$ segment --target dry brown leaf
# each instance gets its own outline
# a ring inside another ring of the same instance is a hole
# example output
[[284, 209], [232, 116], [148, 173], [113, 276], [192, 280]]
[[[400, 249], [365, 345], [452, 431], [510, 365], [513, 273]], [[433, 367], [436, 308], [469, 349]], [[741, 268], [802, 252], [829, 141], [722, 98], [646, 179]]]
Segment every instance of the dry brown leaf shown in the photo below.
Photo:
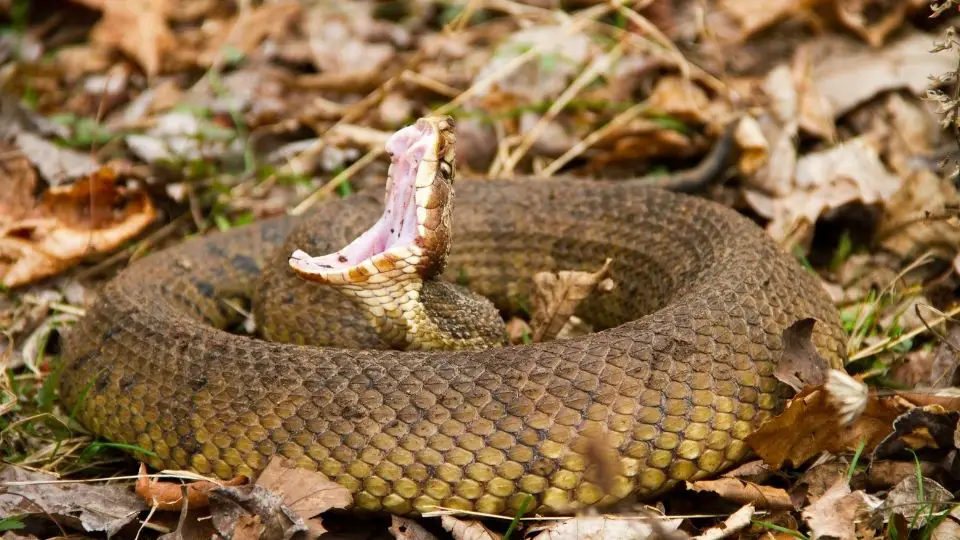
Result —
[[901, 187], [883, 205], [885, 210], [878, 225], [877, 234], [883, 247], [903, 257], [907, 257], [922, 250], [936, 247], [952, 254], [960, 244], [960, 224], [956, 217], [956, 209], [960, 203], [960, 194], [953, 182], [945, 181], [927, 168], [913, 170], [907, 174]]
[[[909, 476], [915, 476], [917, 472], [917, 464], [913, 461], [895, 461], [884, 460], [880, 461], [873, 461], [866, 472], [865, 479], [870, 490], [887, 490], [897, 485]], [[920, 471], [922, 475], [927, 476], [935, 474], [939, 469], [938, 464], [920, 461]]]
[[514, 344], [521, 344], [530, 339], [532, 335], [532, 330], [527, 322], [517, 317], [512, 317], [506, 324], [506, 330], [509, 343]]
[[853, 202], [871, 205], [888, 201], [901, 186], [900, 179], [887, 170], [880, 159], [876, 148], [865, 137], [859, 137], [827, 150], [806, 155], [797, 160], [792, 191], [784, 196], [772, 198], [755, 191], [746, 191], [746, 199], [757, 212], [771, 219], [766, 229], [770, 235], [787, 248], [807, 241], [817, 220], [825, 212]]
[[1, 142], [0, 147], [0, 181], [4, 187], [0, 192], [0, 230], [17, 220], [29, 214], [34, 209], [36, 202], [34, 197], [37, 181], [37, 177], [29, 160], [12, 144]]
[[205, 52], [200, 55], [199, 64], [206, 66], [212, 65], [218, 61], [226, 50], [248, 56], [266, 37], [289, 32], [290, 24], [301, 16], [303, 8], [301, 3], [289, 0], [261, 4], [249, 10], [242, 10], [238, 16], [227, 24], [222, 25], [220, 34], [209, 41]]
[[[880, 458], [902, 455], [905, 450], [919, 450], [927, 448], [941, 450], [945, 453], [954, 450], [956, 446], [955, 436], [960, 418], [960, 411], [946, 411], [942, 406], [934, 404], [914, 408], [902, 414], [893, 422], [893, 432], [876, 447], [873, 457]], [[908, 392], [901, 392], [908, 398], [927, 398], [924, 394]], [[954, 395], [954, 403], [960, 400]]]
[[798, 480], [793, 492], [798, 495], [802, 493], [807, 501], [815, 501], [819, 499], [839, 481], [846, 478], [850, 465], [846, 460], [842, 460], [835, 456], [831, 456], [824, 459], [820, 459], [804, 472]]
[[755, 510], [752, 505], [747, 504], [729, 516], [724, 522], [705, 531], [691, 540], [719, 540], [733, 535], [745, 528], [751, 525], [751, 521]]
[[870, 396], [863, 411], [851, 425], [843, 427], [839, 424], [841, 417], [838, 410], [831, 404], [826, 391], [821, 387], [806, 389], [791, 400], [781, 414], [764, 422], [746, 438], [746, 442], [768, 465], [780, 470], [787, 462], [797, 467], [822, 451], [837, 453], [856, 450], [863, 440], [866, 444], [866, 449], [871, 450], [893, 431], [893, 421], [910, 406], [895, 398], [879, 398], [874, 395]]
[[671, 533], [677, 531], [683, 519], [667, 519], [652, 515], [642, 519], [637, 516], [630, 516], [624, 519], [619, 519], [615, 516], [581, 516], [548, 525], [539, 529], [538, 533], [529, 540], [595, 540], [620, 539], [643, 540], [657, 538], [669, 538]]
[[836, 538], [840, 540], [857, 540], [865, 538], [864, 534], [872, 534], [875, 524], [876, 510], [881, 504], [880, 500], [862, 491], [852, 492], [845, 478], [842, 478], [815, 502], [804, 509], [802, 515], [812, 532], [812, 538]]
[[498, 540], [503, 537], [489, 529], [479, 521], [468, 521], [462, 520], [450, 515], [445, 515], [441, 517], [441, 523], [444, 529], [448, 531], [455, 540]]
[[667, 76], [659, 79], [656, 83], [648, 99], [648, 103], [652, 111], [695, 125], [699, 125], [707, 123], [706, 113], [711, 103], [705, 91], [691, 80], [678, 76]]
[[710, 492], [714, 493], [722, 498], [742, 504], [751, 504], [758, 508], [773, 509], [794, 509], [794, 504], [786, 490], [779, 488], [755, 484], [755, 483], [735, 478], [720, 478], [715, 480], [703, 480], [686, 483], [687, 489], [698, 492]]
[[[493, 56], [475, 75], [472, 84], [484, 83], [478, 87], [476, 96], [488, 104], [493, 104], [492, 96], [505, 107], [542, 103], [558, 97], [588, 61], [598, 53], [597, 45], [583, 32], [572, 31], [570, 24], [562, 25], [536, 26], [523, 29], [510, 34], [506, 40], [498, 46]], [[540, 52], [512, 71], [504, 69], [509, 64], [515, 62], [515, 58], [535, 48]]]
[[796, 322], [784, 330], [782, 335], [783, 343], [782, 357], [774, 372], [774, 377], [786, 384], [798, 392], [805, 386], [818, 386], [826, 383], [826, 375], [830, 366], [826, 359], [820, 355], [811, 339], [817, 320], [812, 318], [806, 318]]
[[740, 33], [736, 41], [743, 41], [759, 31], [787, 18], [804, 13], [808, 9], [823, 0], [769, 0], [763, 3], [763, 7], [759, 8], [755, 0], [719, 0], [718, 5], [718, 10], [732, 17], [737, 21]]
[[281, 456], [274, 456], [260, 475], [255, 483], [283, 497], [284, 504], [301, 517], [311, 530], [318, 534], [324, 529], [317, 516], [331, 509], [344, 509], [353, 503], [353, 497], [348, 489], [330, 480], [322, 473], [298, 467], [291, 461]]
[[852, 43], [848, 40], [825, 37], [817, 40], [811, 53], [818, 61], [813, 78], [821, 93], [830, 103], [836, 117], [843, 116], [859, 105], [883, 92], [904, 88], [908, 89], [916, 96], [922, 96], [929, 84], [928, 75], [948, 72], [955, 68], [956, 58], [948, 52], [930, 53], [931, 46], [937, 38], [935, 34], [916, 32], [906, 32], [904, 37], [891, 42], [878, 51], [867, 46]]
[[146, 505], [123, 484], [77, 483], [70, 484], [52, 483], [60, 479], [51, 474], [29, 471], [11, 464], [4, 464], [0, 474], [0, 516], [11, 516], [46, 515], [67, 526], [89, 532], [105, 532], [107, 537], [113, 536], [124, 526], [134, 521], [139, 513], [147, 509]]
[[613, 259], [607, 259], [602, 267], [594, 273], [581, 271], [539, 272], [533, 278], [536, 290], [532, 300], [530, 325], [533, 330], [532, 341], [537, 342], [554, 339], [573, 314], [578, 304], [596, 290], [602, 292], [611, 290], [614, 285], [607, 277]]
[[262, 486], [253, 483], [241, 486], [224, 486], [209, 491], [210, 511], [210, 521], [218, 533], [224, 537], [231, 538], [239, 532], [243, 534], [259, 532], [261, 538], [291, 538], [310, 534], [316, 536], [324, 532], [322, 528], [310, 527], [301, 517], [284, 505], [281, 496], [270, 491]]
[[91, 32], [91, 41], [107, 47], [113, 47], [135, 58], [148, 76], [153, 77], [162, 71], [164, 58], [172, 53], [177, 48], [177, 41], [167, 22], [167, 16], [171, 12], [170, 0], [100, 0], [86, 3], [92, 7], [97, 7], [103, 11], [103, 17]]
[[41, 202], [32, 215], [0, 230], [0, 283], [9, 288], [21, 286], [55, 274], [71, 266], [90, 254], [109, 252], [146, 228], [156, 218], [156, 211], [146, 192], [118, 186], [118, 179], [112, 169], [105, 168], [71, 185], [50, 188], [43, 194]]
[[[209, 506], [209, 492], [221, 485], [231, 486], [242, 485], [247, 479], [242, 475], [221, 484], [211, 481], [203, 480], [195, 481], [185, 485], [178, 482], [169, 482], [156, 479], [150, 479], [147, 474], [146, 466], [141, 463], [137, 481], [135, 485], [135, 493], [143, 499], [145, 503], [159, 510], [179, 510], [183, 508], [185, 500], [188, 508], [193, 509], [205, 508]], [[184, 487], [186, 492], [186, 499], [184, 499]]]
[[[888, 35], [902, 26], [908, 10], [908, 1], [893, 1], [879, 2], [875, 0], [836, 0], [835, 7], [838, 20], [861, 37], [872, 47], [881, 47]], [[885, 8], [885, 12], [879, 13]]]
[[922, 477], [922, 492], [917, 476], [913, 474], [906, 477], [889, 492], [881, 507], [881, 512], [888, 516], [893, 513], [902, 515], [917, 529], [924, 527], [931, 515], [938, 513], [952, 505], [953, 496], [952, 492], [930, 478]]
[[413, 519], [405, 518], [394, 515], [390, 517], [392, 521], [389, 530], [397, 540], [436, 540], [436, 537]]
[[17, 133], [16, 144], [19, 149], [37, 169], [42, 177], [52, 186], [58, 186], [69, 180], [76, 179], [94, 173], [99, 168], [99, 164], [88, 155], [69, 149], [60, 147], [38, 136], [28, 132]]
[[303, 30], [307, 36], [313, 63], [322, 75], [333, 74], [340, 80], [351, 78], [363, 81], [379, 81], [379, 75], [384, 72], [396, 55], [396, 48], [389, 43], [373, 39], [378, 31], [378, 25], [372, 13], [372, 4], [356, 2], [349, 5], [337, 6], [333, 4], [319, 4], [308, 11], [303, 24]]

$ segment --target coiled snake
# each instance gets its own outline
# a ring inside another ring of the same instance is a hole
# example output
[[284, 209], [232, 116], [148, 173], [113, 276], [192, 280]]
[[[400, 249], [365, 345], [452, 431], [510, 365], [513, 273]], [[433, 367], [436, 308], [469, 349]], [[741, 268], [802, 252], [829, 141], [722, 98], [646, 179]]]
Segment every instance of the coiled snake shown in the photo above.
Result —
[[[816, 280], [751, 221], [716, 203], [631, 182], [559, 180], [475, 180], [456, 183], [456, 213], [452, 215], [453, 123], [447, 118], [427, 118], [395, 135], [389, 144], [393, 162], [385, 212], [383, 197], [356, 195], [319, 206], [308, 218], [283, 217], [188, 241], [133, 263], [105, 287], [94, 306], [65, 336], [61, 397], [91, 432], [153, 452], [139, 457], [155, 468], [189, 469], [223, 478], [257, 473], [275, 453], [323, 473], [353, 491], [356, 507], [408, 515], [441, 506], [512, 515], [528, 495], [535, 497], [529, 511], [556, 513], [661, 492], [680, 482], [714, 474], [744, 459], [748, 432], [783, 405], [783, 387], [772, 375], [783, 347], [782, 330], [802, 318], [817, 318], [812, 340], [833, 366], [840, 366], [844, 335], [837, 313]], [[488, 301], [449, 283], [462, 283], [504, 312], [517, 312], [528, 300], [535, 271], [596, 270], [610, 257], [615, 291], [584, 302], [576, 313], [598, 330], [584, 337], [518, 346], [488, 346], [503, 328]], [[226, 332], [233, 313], [219, 300], [224, 296], [252, 296], [261, 332], [272, 341]], [[312, 257], [298, 250], [332, 255]]]

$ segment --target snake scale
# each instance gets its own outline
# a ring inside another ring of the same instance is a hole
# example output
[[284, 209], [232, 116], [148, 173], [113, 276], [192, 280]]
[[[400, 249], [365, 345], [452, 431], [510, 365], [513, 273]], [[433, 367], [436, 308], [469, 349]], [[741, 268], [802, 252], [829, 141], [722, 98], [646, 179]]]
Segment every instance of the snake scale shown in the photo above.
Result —
[[[834, 367], [842, 364], [844, 336], [839, 317], [819, 283], [748, 218], [708, 200], [630, 182], [526, 179], [458, 181], [452, 245], [442, 276], [488, 298], [505, 314], [516, 313], [529, 303], [535, 271], [596, 270], [610, 257], [614, 291], [586, 299], [576, 312], [597, 331], [581, 337], [524, 345], [462, 350], [395, 350], [366, 344], [367, 329], [350, 301], [295, 277], [286, 264], [293, 247], [326, 253], [341, 248], [373, 224], [384, 209], [383, 198], [363, 193], [322, 204], [306, 217], [280, 217], [185, 242], [135, 262], [107, 284], [92, 308], [65, 336], [60, 397], [94, 434], [148, 450], [136, 456], [156, 468], [188, 469], [222, 478], [257, 474], [277, 453], [306, 468], [320, 471], [353, 492], [355, 508], [413, 515], [439, 506], [511, 515], [532, 495], [528, 511], [551, 515], [661, 493], [679, 482], [707, 477], [739, 463], [748, 452], [744, 439], [759, 422], [782, 409], [786, 388], [772, 376], [783, 349], [782, 331], [802, 318], [816, 318], [812, 341]], [[223, 296], [263, 297], [257, 310], [283, 321], [279, 342], [224, 331], [233, 318]], [[351, 342], [355, 347], [301, 345], [317, 332]], [[270, 292], [257, 289], [264, 276], [273, 276]]]

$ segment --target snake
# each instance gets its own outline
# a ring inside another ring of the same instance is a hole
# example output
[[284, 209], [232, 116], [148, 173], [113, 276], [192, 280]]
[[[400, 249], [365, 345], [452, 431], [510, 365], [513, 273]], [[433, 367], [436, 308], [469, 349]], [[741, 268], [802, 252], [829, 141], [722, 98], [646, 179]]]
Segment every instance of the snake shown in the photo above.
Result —
[[[558, 515], [655, 497], [685, 482], [712, 477], [744, 461], [752, 452], [745, 439], [759, 424], [781, 412], [791, 392], [775, 373], [785, 350], [784, 331], [801, 320], [814, 319], [811, 341], [832, 368], [844, 365], [845, 337], [839, 315], [818, 279], [747, 216], [707, 198], [633, 180], [578, 178], [455, 178], [456, 122], [445, 117], [425, 117], [393, 134], [387, 144], [390, 162], [385, 194], [365, 191], [319, 203], [303, 216], [285, 215], [190, 239], [132, 262], [106, 283], [80, 321], [63, 332], [60, 397], [77, 420], [94, 435], [126, 445], [136, 458], [157, 469], [189, 470], [214, 478], [253, 477], [278, 455], [294, 466], [319, 472], [353, 493], [353, 509], [415, 516], [440, 507], [511, 516], [519, 512]], [[593, 272], [609, 261], [610, 291], [585, 296], [574, 313], [593, 329], [587, 334], [516, 344], [504, 341], [504, 320], [529, 315], [537, 273]], [[244, 332], [238, 321], [254, 322], [254, 333]]]

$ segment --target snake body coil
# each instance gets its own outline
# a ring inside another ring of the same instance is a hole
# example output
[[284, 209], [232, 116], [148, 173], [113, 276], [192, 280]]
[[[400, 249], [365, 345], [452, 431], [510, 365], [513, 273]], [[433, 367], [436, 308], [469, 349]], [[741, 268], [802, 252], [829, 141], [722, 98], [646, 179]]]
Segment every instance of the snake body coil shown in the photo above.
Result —
[[[441, 506], [511, 514], [530, 493], [536, 502], [528, 510], [546, 513], [567, 512], [579, 505], [611, 503], [632, 494], [653, 495], [681, 481], [705, 477], [737, 463], [746, 455], [745, 436], [783, 405], [783, 387], [771, 376], [783, 347], [782, 330], [802, 318], [817, 318], [813, 341], [835, 367], [841, 363], [843, 334], [838, 315], [818, 283], [749, 220], [717, 204], [686, 195], [616, 183], [564, 181], [477, 181], [458, 184], [453, 247], [444, 276], [489, 297], [502, 311], [514, 310], [529, 297], [534, 272], [598, 269], [609, 256], [616, 291], [584, 302], [577, 314], [601, 330], [576, 339], [474, 351], [429, 352], [320, 348], [259, 340], [222, 331], [230, 316], [217, 297], [225, 291], [251, 293], [267, 264], [278, 273], [289, 251], [279, 249], [299, 219], [283, 217], [188, 242], [136, 262], [109, 283], [87, 315], [66, 336], [61, 396], [85, 426], [108, 439], [140, 446], [156, 456], [138, 456], [154, 467], [188, 469], [225, 478], [258, 472], [275, 453], [322, 472], [354, 492], [356, 507], [406, 514]], [[380, 198], [357, 195], [322, 206], [309, 218], [311, 250], [335, 249], [372, 224], [382, 208]], [[354, 332], [353, 315], [342, 301], [309, 302], [293, 288], [273, 292], [267, 309], [290, 310], [304, 331]]]

